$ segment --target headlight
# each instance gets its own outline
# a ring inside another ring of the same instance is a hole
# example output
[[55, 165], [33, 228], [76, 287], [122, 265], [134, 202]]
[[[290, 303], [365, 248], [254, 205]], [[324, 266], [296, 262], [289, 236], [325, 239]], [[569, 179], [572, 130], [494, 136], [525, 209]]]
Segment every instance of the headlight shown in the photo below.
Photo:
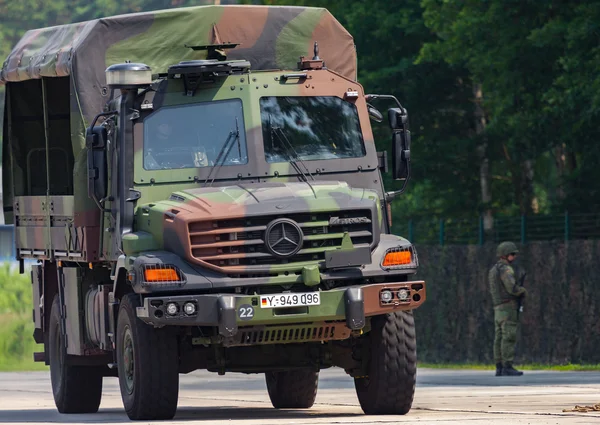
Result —
[[393, 294], [390, 290], [383, 290], [382, 292], [381, 290], [380, 296], [381, 302], [386, 303], [392, 302]]
[[186, 302], [184, 305], [183, 309], [186, 315], [192, 315], [196, 313], [196, 307], [195, 303], [191, 302]]
[[397, 291], [397, 296], [400, 301], [406, 301], [409, 297], [410, 294], [408, 290], [406, 289], [401, 289]]
[[175, 316], [178, 313], [179, 309], [177, 304], [173, 302], [166, 304], [166, 310], [167, 314], [171, 316]]

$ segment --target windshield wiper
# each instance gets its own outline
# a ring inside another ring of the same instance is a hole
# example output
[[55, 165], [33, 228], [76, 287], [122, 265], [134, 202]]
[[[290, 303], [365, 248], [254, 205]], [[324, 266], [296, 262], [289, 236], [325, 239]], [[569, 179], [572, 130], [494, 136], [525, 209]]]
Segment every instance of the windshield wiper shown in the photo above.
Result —
[[[304, 161], [300, 157], [289, 140], [281, 127], [274, 127], [271, 123], [271, 117], [269, 114], [269, 122], [271, 142], [272, 147], [274, 144], [274, 135], [279, 140], [288, 158], [288, 161], [292, 166], [303, 178], [304, 182], [306, 182], [316, 196], [314, 189], [309, 182], [306, 174], [314, 181], [314, 176], [310, 172]], [[304, 168], [306, 172], [305, 174], [298, 164], [298, 161]]]
[[236, 127], [235, 131], [230, 131], [227, 138], [219, 152], [215, 161], [215, 166], [211, 170], [205, 181], [203, 186], [205, 187], [214, 171], [215, 173], [210, 183], [211, 187], [221, 167], [224, 163], [230, 152], [233, 147], [233, 143], [230, 143], [234, 140], [237, 140], [239, 158], [241, 159], [241, 146], [239, 126], [237, 116], [236, 118]]

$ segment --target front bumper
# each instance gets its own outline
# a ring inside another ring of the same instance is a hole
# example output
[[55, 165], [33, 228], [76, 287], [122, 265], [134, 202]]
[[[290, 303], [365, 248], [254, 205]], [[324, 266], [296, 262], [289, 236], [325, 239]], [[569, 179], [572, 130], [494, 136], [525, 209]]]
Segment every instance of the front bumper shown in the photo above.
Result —
[[[214, 294], [201, 295], [151, 296], [144, 298], [142, 307], [137, 307], [137, 316], [146, 323], [159, 327], [166, 326], [200, 326], [217, 327], [222, 338], [233, 338], [241, 328], [263, 327], [321, 323], [330, 323], [337, 327], [344, 327], [349, 337], [349, 331], [360, 330], [365, 327], [367, 317], [403, 310], [412, 310], [419, 307], [426, 299], [425, 281], [402, 282], [361, 285], [334, 289], [320, 292], [320, 305], [288, 309], [260, 308], [260, 295]], [[381, 302], [381, 291], [388, 290], [396, 293], [401, 289], [406, 289], [410, 294], [404, 302], [396, 297], [388, 303]], [[196, 313], [192, 315], [184, 314], [183, 305], [188, 302], [196, 303]], [[178, 313], [171, 316], [166, 313], [166, 305], [173, 302], [178, 305]]]

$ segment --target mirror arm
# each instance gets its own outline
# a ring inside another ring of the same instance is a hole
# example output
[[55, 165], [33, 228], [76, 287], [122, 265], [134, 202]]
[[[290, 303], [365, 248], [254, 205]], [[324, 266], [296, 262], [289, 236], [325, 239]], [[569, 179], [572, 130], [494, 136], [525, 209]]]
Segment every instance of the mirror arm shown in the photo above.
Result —
[[[411, 172], [410, 163], [410, 158], [408, 158], [407, 165], [407, 174], [402, 186], [399, 190], [387, 192], [385, 194], [385, 200], [390, 203], [394, 198], [401, 194], [405, 191], [407, 186], [410, 179]], [[373, 100], [382, 99], [393, 100], [400, 109], [403, 115], [407, 114], [406, 110], [395, 96], [391, 95], [367, 94], [365, 97], [366, 101], [369, 102]], [[407, 126], [405, 123], [400, 130], [403, 131], [407, 131]]]
[[391, 202], [394, 198], [403, 193], [406, 189], [408, 183], [410, 179], [411, 173], [410, 161], [411, 160], [407, 161], [407, 174], [402, 186], [399, 190], [387, 192], [385, 194], [385, 199], [387, 202]]
[[403, 112], [406, 115], [406, 111], [403, 107], [399, 101], [395, 96], [391, 95], [368, 94], [365, 97], [366, 101], [369, 102], [372, 100], [383, 99], [389, 99], [394, 101], [397, 105]]
[[103, 117], [107, 117], [115, 115], [119, 115], [119, 112], [116, 110], [112, 110], [114, 111], [109, 111], [101, 113], [95, 116], [90, 126], [89, 127], [93, 128], [96, 124], [99, 118]]

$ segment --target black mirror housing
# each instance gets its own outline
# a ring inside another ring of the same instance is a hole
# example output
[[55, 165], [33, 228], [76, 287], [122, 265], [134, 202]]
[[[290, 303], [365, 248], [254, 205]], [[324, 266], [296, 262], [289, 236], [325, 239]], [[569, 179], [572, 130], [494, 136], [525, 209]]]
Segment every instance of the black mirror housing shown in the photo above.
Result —
[[105, 198], [107, 194], [107, 163], [105, 151], [108, 137], [106, 127], [102, 126], [87, 127], [86, 134], [87, 162], [88, 168], [88, 196], [96, 201], [99, 206], [101, 206], [101, 200]]
[[402, 130], [393, 132], [392, 139], [392, 151], [393, 165], [392, 172], [394, 180], [405, 180], [409, 178], [410, 172], [410, 150], [411, 138], [410, 131], [406, 130]]
[[388, 111], [388, 120], [391, 130], [400, 130], [406, 125], [408, 121], [408, 117], [405, 110], [398, 108], [389, 108]]

